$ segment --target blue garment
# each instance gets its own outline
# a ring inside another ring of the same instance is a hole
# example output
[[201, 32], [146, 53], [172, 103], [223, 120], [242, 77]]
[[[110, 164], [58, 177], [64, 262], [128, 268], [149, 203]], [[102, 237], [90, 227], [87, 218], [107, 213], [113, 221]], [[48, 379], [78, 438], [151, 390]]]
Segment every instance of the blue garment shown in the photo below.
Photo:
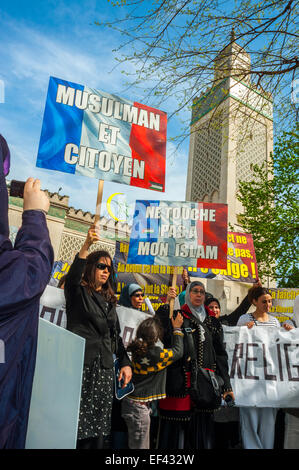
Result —
[[8, 205], [8, 198], [3, 167], [4, 152], [0, 142], [0, 347], [4, 347], [5, 357], [5, 362], [0, 362], [0, 448], [24, 448], [26, 436], [29, 410], [36, 356], [39, 309], [39, 300], [49, 280], [54, 257], [44, 214], [40, 211], [28, 210], [23, 213], [22, 225], [17, 235], [14, 248], [8, 237], [9, 230], [7, 221]]
[[138, 284], [132, 283], [128, 284], [122, 289], [118, 303], [119, 305], [124, 306], [130, 308], [134, 308], [132, 305], [131, 301], [131, 297], [133, 293], [138, 291], [142, 291], [142, 289]]
[[185, 298], [186, 290], [182, 291], [179, 295], [179, 299], [180, 307], [182, 307], [186, 302], [185, 303]]

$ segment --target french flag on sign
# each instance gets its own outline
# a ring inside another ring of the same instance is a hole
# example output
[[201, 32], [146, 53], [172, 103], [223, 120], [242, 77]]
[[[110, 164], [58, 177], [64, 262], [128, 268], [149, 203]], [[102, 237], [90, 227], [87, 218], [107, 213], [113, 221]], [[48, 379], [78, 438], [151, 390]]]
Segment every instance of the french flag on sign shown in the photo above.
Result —
[[133, 219], [127, 264], [135, 264], [154, 265], [161, 264], [169, 266], [183, 266], [226, 269], [227, 265], [227, 204], [164, 201], [154, 200], [137, 200]]
[[56, 78], [50, 77], [49, 85], [38, 152], [36, 166], [49, 169], [101, 179], [164, 192], [165, 185], [167, 113], [139, 103], [130, 101], [108, 93]]

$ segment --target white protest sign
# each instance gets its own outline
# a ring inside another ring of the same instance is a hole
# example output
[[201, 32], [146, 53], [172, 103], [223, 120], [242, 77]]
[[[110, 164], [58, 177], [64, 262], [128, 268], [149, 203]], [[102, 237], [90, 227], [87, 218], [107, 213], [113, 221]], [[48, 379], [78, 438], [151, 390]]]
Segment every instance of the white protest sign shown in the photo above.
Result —
[[299, 324], [296, 323], [295, 309], [295, 303], [299, 296], [299, 288], [270, 288], [270, 293], [272, 297], [272, 307], [270, 310], [271, 314], [275, 316], [282, 324], [286, 320], [290, 319], [294, 319], [298, 328]]
[[235, 396], [237, 406], [277, 407], [299, 407], [299, 328], [287, 331], [282, 328], [254, 327], [248, 330], [247, 326], [237, 327], [231, 327], [223, 326], [224, 332], [224, 339], [229, 360], [229, 367], [231, 382]]
[[[288, 331], [281, 328], [263, 328], [231, 327], [223, 326], [231, 381], [236, 400], [238, 406], [279, 407], [299, 407], [299, 328]], [[64, 290], [51, 286], [47, 286], [40, 303], [40, 317], [66, 329], [66, 320]], [[153, 316], [138, 310], [117, 305], [116, 309], [120, 324], [121, 334], [125, 348], [135, 337], [137, 328], [142, 321]]]
[[26, 449], [76, 449], [76, 443], [82, 380], [82, 374], [84, 358], [85, 340], [77, 335], [56, 326], [40, 318], [39, 323], [37, 353], [28, 424], [26, 440]]
[[40, 300], [40, 309], [39, 313], [40, 317], [48, 321], [64, 328], [66, 328], [66, 320], [65, 301], [64, 290], [53, 286], [47, 285], [47, 286]]
[[[40, 300], [40, 317], [58, 326], [65, 328], [67, 323], [64, 290], [48, 285], [47, 286]], [[151, 317], [151, 315], [138, 310], [117, 305], [116, 309], [119, 320], [121, 330], [121, 334], [125, 347], [133, 339], [135, 338], [135, 332], [139, 324], [144, 320]]]
[[144, 320], [153, 316], [151, 315], [135, 309], [129, 308], [123, 306], [117, 305], [116, 309], [120, 325], [121, 331], [121, 335], [125, 347], [134, 339], [136, 334], [136, 330], [140, 323]]

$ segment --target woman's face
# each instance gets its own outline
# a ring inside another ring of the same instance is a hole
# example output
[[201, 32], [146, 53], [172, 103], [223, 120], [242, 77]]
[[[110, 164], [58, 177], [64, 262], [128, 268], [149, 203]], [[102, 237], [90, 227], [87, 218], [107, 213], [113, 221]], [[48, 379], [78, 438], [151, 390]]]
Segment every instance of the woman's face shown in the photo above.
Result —
[[202, 305], [205, 299], [205, 291], [203, 287], [199, 285], [196, 285], [191, 289], [189, 293], [191, 304], [196, 307]]
[[143, 291], [135, 291], [131, 297], [130, 296], [132, 306], [137, 309], [141, 309], [141, 307], [143, 303], [144, 299], [144, 294], [141, 292]]
[[264, 295], [259, 296], [257, 300], [253, 300], [253, 303], [258, 311], [262, 313], [266, 313], [271, 309], [272, 305], [272, 299], [271, 295], [267, 294], [262, 294]]
[[98, 261], [96, 266], [95, 275], [95, 282], [98, 288], [99, 287], [100, 287], [106, 283], [110, 275], [111, 269], [111, 259], [107, 257], [100, 257]]
[[208, 304], [208, 308], [214, 312], [217, 319], [218, 318], [219, 318], [221, 311], [219, 306], [217, 302], [215, 301], [213, 301]]

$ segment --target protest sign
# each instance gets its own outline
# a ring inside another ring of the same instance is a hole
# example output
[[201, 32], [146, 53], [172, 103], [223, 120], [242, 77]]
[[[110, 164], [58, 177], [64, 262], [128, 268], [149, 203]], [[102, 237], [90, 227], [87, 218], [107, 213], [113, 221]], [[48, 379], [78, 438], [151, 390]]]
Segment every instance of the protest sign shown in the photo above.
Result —
[[139, 103], [130, 101], [111, 94], [53, 77], [50, 78], [36, 166], [78, 175], [83, 175], [101, 180], [107, 180], [138, 187], [160, 191], [165, 191], [166, 137], [167, 119], [166, 113]]
[[[281, 407], [293, 407], [299, 404], [299, 331], [298, 327], [288, 332], [281, 328], [266, 328], [228, 327], [223, 324], [224, 334], [224, 340], [228, 357], [229, 371], [233, 388], [238, 406]], [[59, 326], [66, 328], [66, 320], [63, 290], [48, 285], [41, 299], [40, 312], [44, 312], [43, 318], [55, 324], [60, 321]], [[125, 346], [135, 338], [137, 327], [143, 320], [150, 317], [148, 313], [117, 305], [117, 310], [122, 336]], [[59, 314], [62, 310], [63, 314], [60, 319]]]
[[[272, 307], [270, 311], [280, 322], [283, 322], [290, 319], [296, 321], [294, 304], [296, 299], [299, 295], [299, 288], [269, 288], [272, 298]], [[296, 326], [299, 327], [299, 322]]]
[[163, 201], [143, 201], [137, 200], [136, 202], [129, 248], [128, 263], [135, 264], [175, 266], [186, 266], [226, 269], [227, 265], [227, 204], [222, 204]]
[[[127, 258], [129, 247], [128, 243], [116, 241], [116, 246], [115, 255], [113, 260], [115, 271], [117, 274], [117, 294], [119, 294], [124, 286], [131, 283], [136, 283], [142, 287], [146, 296], [149, 298], [155, 311], [158, 309], [161, 304], [165, 302], [168, 290], [171, 285], [174, 268], [169, 266], [159, 265], [153, 265], [127, 264]], [[185, 289], [184, 288], [182, 277], [178, 275], [176, 285], [177, 295]], [[145, 303], [141, 306], [143, 311], [147, 311], [147, 307]], [[179, 266], [178, 270], [178, 274], [182, 274], [183, 268]]]
[[152, 317], [152, 315], [142, 312], [132, 308], [128, 308], [123, 306], [117, 305], [116, 310], [120, 325], [121, 332], [120, 332], [123, 342], [124, 346], [127, 347], [130, 342], [134, 339], [136, 335], [136, 331], [140, 323], [144, 320]]
[[272, 328], [254, 327], [248, 330], [247, 326], [237, 327], [230, 327], [224, 326], [224, 340], [226, 344], [231, 382], [238, 406], [274, 407], [299, 407], [299, 328], [287, 331], [282, 328]]
[[221, 269], [195, 268], [189, 267], [188, 270], [190, 276], [195, 277], [200, 277], [221, 280], [236, 281], [240, 282], [253, 283], [258, 277], [258, 272], [256, 259], [252, 236], [251, 234], [248, 234], [236, 232], [228, 232], [227, 269]]
[[40, 305], [39, 314], [41, 318], [64, 328], [66, 328], [66, 312], [64, 290], [50, 285], [47, 286], [40, 299]]
[[[66, 328], [67, 323], [64, 291], [48, 284], [40, 300], [40, 316], [42, 319], [61, 327]], [[122, 338], [125, 346], [135, 338], [136, 329], [141, 321], [152, 316], [149, 314], [138, 310], [117, 305], [117, 313], [120, 324]]]
[[85, 343], [85, 339], [77, 335], [56, 326], [40, 318], [39, 324], [37, 353], [30, 408], [26, 441], [26, 449], [76, 449], [77, 432], [80, 404]]
[[67, 274], [69, 270], [71, 265], [68, 261], [64, 261], [60, 260], [55, 262], [54, 263], [52, 270], [51, 277], [49, 283], [49, 285], [56, 287], [57, 287], [59, 282], [62, 277], [63, 276]]

